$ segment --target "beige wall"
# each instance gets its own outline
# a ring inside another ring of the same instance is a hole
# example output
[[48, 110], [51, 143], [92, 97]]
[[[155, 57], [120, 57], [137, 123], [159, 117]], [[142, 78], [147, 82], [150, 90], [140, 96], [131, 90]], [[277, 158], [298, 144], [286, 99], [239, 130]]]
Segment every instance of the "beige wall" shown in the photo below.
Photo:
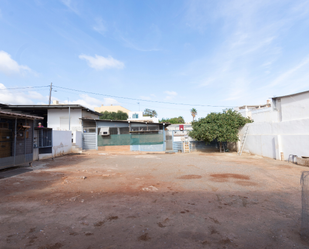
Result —
[[98, 150], [100, 151], [113, 152], [118, 152], [131, 151], [130, 149], [130, 145], [123, 145], [121, 146], [98, 146]]
[[103, 112], [107, 111], [110, 112], [114, 112], [121, 111], [126, 113], [129, 114], [130, 110], [127, 109], [123, 107], [118, 105], [119, 106], [112, 106], [114, 105], [108, 106], [103, 106], [103, 105], [100, 107], [96, 107], [93, 109], [97, 112]]

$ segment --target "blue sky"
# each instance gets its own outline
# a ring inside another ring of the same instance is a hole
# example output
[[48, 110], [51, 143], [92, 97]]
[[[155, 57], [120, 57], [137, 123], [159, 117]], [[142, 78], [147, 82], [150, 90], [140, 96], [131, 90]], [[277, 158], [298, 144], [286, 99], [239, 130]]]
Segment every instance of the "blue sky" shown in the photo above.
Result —
[[[79, 103], [90, 107], [113, 104], [119, 104], [133, 111], [142, 110], [146, 108], [155, 109], [161, 118], [183, 116], [187, 122], [191, 120], [190, 109], [194, 107], [198, 112], [198, 118], [206, 116], [208, 112], [220, 111], [226, 107], [250, 104], [264, 104], [269, 97], [309, 90], [309, 1], [301, 0], [261, 0], [257, 1], [237, 0], [222, 1], [202, 0], [183, 1], [179, 0], [160, 1], [128, 0], [91, 1], [81, 0], [13, 0], [1, 0], [0, 8], [0, 102], [15, 104], [37, 104], [48, 103], [49, 87], [13, 90], [7, 88], [35, 86], [48, 86], [52, 81], [55, 86], [52, 96], [61, 102]], [[125, 99], [111, 96], [127, 97], [140, 100]], [[82, 92], [63, 89], [58, 87], [74, 89]], [[183, 102], [190, 105], [178, 105]]]

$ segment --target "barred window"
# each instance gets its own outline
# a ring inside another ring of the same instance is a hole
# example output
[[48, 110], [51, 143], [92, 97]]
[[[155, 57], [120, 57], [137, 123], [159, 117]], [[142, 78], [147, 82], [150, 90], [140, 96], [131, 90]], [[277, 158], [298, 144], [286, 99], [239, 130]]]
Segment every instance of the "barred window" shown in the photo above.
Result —
[[119, 128], [120, 134], [129, 134], [129, 127], [121, 127], [123, 128]]
[[110, 134], [113, 135], [118, 134], [118, 129], [113, 127], [114, 128], [110, 127]]

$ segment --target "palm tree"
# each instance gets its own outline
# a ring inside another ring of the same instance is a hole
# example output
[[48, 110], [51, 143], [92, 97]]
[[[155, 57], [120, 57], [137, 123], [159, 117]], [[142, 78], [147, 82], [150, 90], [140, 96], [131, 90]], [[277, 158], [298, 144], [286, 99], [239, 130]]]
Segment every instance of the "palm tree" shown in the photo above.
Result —
[[194, 119], [197, 114], [197, 110], [194, 108], [191, 109], [191, 114], [193, 118], [193, 122], [194, 120]]

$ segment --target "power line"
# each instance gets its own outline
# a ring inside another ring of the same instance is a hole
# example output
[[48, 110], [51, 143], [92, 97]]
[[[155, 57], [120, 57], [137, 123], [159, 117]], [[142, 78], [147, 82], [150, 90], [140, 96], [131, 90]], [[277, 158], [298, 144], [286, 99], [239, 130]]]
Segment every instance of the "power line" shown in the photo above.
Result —
[[49, 87], [49, 85], [45, 86], [36, 86], [22, 87], [8, 88], [0, 89], [1, 90], [16, 90], [25, 89], [40, 88]]
[[70, 88], [62, 87], [54, 85], [52, 86], [55, 88], [57, 88], [64, 89], [76, 92], [85, 93], [89, 94], [102, 96], [116, 98], [132, 100], [137, 101], [142, 101], [146, 102], [159, 103], [177, 105], [181, 105], [194, 106], [213, 107], [221, 107], [226, 108], [230, 107], [231, 108], [235, 106], [222, 106], [210, 105], [192, 104], [182, 103], [168, 102], [152, 100], [146, 100], [133, 98], [127, 97], [117, 96], [105, 94], [92, 92], [82, 90], [78, 90]]

